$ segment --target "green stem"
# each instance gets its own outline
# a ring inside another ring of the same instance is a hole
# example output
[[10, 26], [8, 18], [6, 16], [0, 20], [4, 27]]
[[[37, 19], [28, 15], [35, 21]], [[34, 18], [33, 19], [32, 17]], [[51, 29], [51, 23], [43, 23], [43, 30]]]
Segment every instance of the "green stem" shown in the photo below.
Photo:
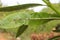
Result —
[[60, 14], [60, 12], [53, 7], [55, 6], [52, 6], [52, 5], [49, 1], [45, 0], [43, 0], [47, 5], [49, 7], [55, 11], [56, 13]]

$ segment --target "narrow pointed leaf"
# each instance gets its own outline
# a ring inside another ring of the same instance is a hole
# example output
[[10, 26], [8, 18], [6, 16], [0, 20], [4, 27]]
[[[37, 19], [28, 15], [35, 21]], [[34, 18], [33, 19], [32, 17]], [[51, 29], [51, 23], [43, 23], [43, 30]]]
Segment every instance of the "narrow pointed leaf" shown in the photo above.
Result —
[[24, 9], [37, 6], [45, 6], [41, 4], [35, 4], [37, 3], [33, 4], [35, 3], [31, 4], [33, 3], [29, 4], [26, 4], [13, 6], [6, 7], [2, 7], [1, 6], [0, 11], [6, 12], [7, 11], [14, 11]]
[[16, 39], [18, 37], [27, 29], [28, 25], [23, 25], [25, 24], [21, 25], [18, 29], [16, 35]]

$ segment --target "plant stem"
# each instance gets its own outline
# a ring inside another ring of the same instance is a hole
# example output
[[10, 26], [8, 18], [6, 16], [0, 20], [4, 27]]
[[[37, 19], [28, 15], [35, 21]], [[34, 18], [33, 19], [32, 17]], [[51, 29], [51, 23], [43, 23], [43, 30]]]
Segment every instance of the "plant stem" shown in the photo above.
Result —
[[55, 11], [56, 13], [60, 15], [60, 12], [57, 10], [56, 9], [54, 6], [53, 7], [49, 0], [47, 1], [48, 0], [43, 0], [47, 5], [49, 7]]

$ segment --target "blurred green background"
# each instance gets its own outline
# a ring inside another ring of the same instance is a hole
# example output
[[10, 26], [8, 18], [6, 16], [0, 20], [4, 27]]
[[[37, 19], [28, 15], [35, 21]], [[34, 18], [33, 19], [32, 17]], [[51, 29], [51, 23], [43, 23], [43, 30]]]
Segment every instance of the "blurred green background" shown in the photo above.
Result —
[[[60, 24], [60, 20], [54, 20], [42, 25], [38, 25], [41, 23], [40, 22], [38, 22], [42, 20], [37, 21], [38, 20], [33, 20], [31, 21], [30, 21], [28, 29], [20, 36], [22, 40], [30, 40], [30, 35], [33, 33], [38, 33], [36, 34], [41, 33], [46, 33], [44, 32], [50, 33], [48, 32], [52, 31], [52, 28], [56, 27], [58, 23], [59, 24]], [[13, 11], [11, 12], [0, 12], [0, 20], [7, 16], [8, 15], [13, 13], [17, 11]], [[50, 14], [51, 12], [52, 14], [55, 13], [51, 8], [47, 7], [48, 8], [41, 9], [43, 10], [39, 12], [46, 12]], [[7, 29], [5, 30], [12, 33], [15, 35], [18, 28], [19, 27], [15, 28]], [[60, 4], [59, 3], [57, 4], [53, 4], [54, 7], [59, 11], [60, 11]], [[28, 11], [32, 13], [33, 12], [35, 11], [32, 10], [20, 10], [22, 11], [26, 11], [27, 12]], [[35, 21], [33, 24], [32, 21]], [[35, 25], [36, 23], [37, 25]]]

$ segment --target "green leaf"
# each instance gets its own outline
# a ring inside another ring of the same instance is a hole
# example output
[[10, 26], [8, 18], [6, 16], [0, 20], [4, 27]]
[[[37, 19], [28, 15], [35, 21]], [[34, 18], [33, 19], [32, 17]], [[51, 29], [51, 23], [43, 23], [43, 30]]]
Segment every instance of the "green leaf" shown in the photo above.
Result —
[[16, 39], [18, 37], [27, 29], [28, 25], [23, 25], [25, 24], [21, 25], [18, 29], [16, 35]]
[[56, 14], [49, 14], [45, 12], [36, 12], [31, 14], [31, 18], [34, 19], [34, 18], [37, 19], [59, 19], [60, 16]]
[[6, 12], [10, 11], [14, 11], [24, 9], [37, 6], [45, 6], [41, 4], [32, 3], [30, 4], [26, 4], [13, 6], [5, 7], [1, 7], [0, 9], [0, 13], [1, 11], [5, 12], [8, 11]]
[[[45, 30], [46, 31], [47, 31], [45, 25], [44, 27], [42, 26], [41, 28], [41, 25], [43, 25], [53, 20], [47, 19], [37, 19], [33, 20], [33, 19], [29, 21], [29, 25], [32, 30], [31, 31], [35, 30], [33, 31], [37, 32], [41, 32], [39, 33], [44, 32], [44, 31]], [[43, 31], [42, 29], [43, 29], [44, 29]], [[49, 30], [48, 31], [49, 33]]]
[[[39, 19], [43, 19], [47, 18], [48, 19], [54, 17], [46, 13], [30, 13], [25, 11], [23, 12], [14, 12], [14, 13], [7, 16], [1, 20], [0, 21], [0, 28], [6, 28], [4, 29], [9, 28], [15, 28], [20, 26], [21, 25], [26, 23], [27, 25], [30, 19], [31, 20], [36, 20], [36, 18]], [[17, 15], [17, 13], [18, 13], [18, 14]]]
[[38, 12], [31, 14], [33, 16], [30, 18], [49, 18], [54, 17], [52, 15], [47, 13], [41, 12], [40, 13]]
[[[30, 16], [29, 12], [16, 12], [7, 16], [1, 20], [0, 21], [0, 28], [6, 28], [4, 29], [10, 28], [14, 28], [18, 27], [23, 24], [25, 23], [25, 19], [28, 18], [30, 18]], [[26, 23], [28, 21], [27, 19]], [[18, 13], [18, 14], [17, 15], [17, 13]]]

